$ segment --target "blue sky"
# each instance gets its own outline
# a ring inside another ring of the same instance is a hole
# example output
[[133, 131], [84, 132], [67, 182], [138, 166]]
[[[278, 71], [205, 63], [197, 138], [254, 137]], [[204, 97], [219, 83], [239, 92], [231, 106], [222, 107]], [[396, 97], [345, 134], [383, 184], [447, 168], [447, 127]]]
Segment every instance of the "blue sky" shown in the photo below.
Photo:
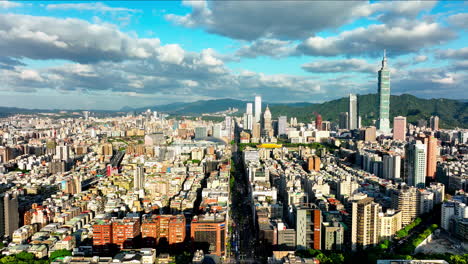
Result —
[[376, 73], [380, 65], [383, 49], [387, 50], [392, 76], [392, 94], [408, 93], [425, 98], [467, 98], [468, 68], [468, 2], [404, 1], [339, 2], [303, 1], [207, 1], [140, 1], [69, 2], [65, 1], [0, 1], [0, 74], [3, 80], [0, 86], [0, 105], [33, 108], [88, 109], [119, 109], [125, 106], [136, 107], [205, 99], [226, 98], [250, 100], [258, 93], [268, 102], [320, 102], [345, 96], [349, 93], [375, 93], [377, 88]]

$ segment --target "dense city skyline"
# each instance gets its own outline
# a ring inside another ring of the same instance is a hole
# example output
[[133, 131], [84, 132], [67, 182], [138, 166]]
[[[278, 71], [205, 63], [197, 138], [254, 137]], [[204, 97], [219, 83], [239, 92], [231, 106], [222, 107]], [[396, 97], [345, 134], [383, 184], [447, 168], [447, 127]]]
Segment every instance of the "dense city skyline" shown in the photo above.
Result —
[[119, 109], [124, 106], [160, 105], [168, 103], [221, 98], [249, 99], [255, 94], [262, 95], [265, 102], [321, 102], [346, 96], [350, 93], [364, 94], [377, 92], [376, 75], [383, 49], [387, 50], [392, 78], [392, 94], [408, 93], [424, 98], [447, 98], [460, 99], [467, 81], [466, 62], [468, 51], [466, 45], [467, 5], [463, 2], [410, 1], [392, 2], [321, 2], [317, 1], [285, 2], [277, 1], [266, 7], [260, 2], [199, 1], [177, 2], [71, 2], [1, 1], [0, 6], [0, 72], [5, 78], [0, 90], [3, 99], [1, 106], [50, 109]]

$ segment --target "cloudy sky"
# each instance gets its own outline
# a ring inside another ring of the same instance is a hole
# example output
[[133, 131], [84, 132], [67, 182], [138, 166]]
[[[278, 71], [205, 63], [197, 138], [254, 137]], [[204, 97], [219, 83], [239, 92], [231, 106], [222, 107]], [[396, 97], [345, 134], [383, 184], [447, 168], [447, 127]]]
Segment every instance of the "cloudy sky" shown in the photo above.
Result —
[[214, 98], [231, 98], [249, 100], [258, 93], [268, 102], [320, 102], [345, 96], [350, 93], [374, 93], [377, 89], [376, 72], [380, 66], [383, 49], [386, 49], [392, 76], [392, 94], [408, 93], [425, 98], [468, 98], [468, 2], [452, 1], [339, 2], [301, 1], [290, 1], [200, 1], [130, 2], [108, 1], [100, 2], [0, 1], [0, 106], [12, 106], [32, 108], [91, 109], [119, 109], [125, 106], [135, 107]]

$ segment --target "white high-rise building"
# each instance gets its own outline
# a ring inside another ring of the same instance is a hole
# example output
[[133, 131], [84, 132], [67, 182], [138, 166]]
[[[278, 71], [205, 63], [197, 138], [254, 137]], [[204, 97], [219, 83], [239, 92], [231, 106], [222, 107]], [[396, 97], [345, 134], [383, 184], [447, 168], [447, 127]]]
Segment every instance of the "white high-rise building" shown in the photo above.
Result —
[[400, 178], [401, 162], [401, 156], [397, 155], [384, 155], [383, 158], [383, 178], [388, 179], [396, 179]]
[[251, 103], [247, 103], [245, 119], [245, 127], [244, 129], [252, 130], [253, 128], [253, 104]]
[[280, 116], [278, 119], [278, 136], [285, 135], [286, 133], [287, 121], [287, 117], [285, 116]]
[[144, 189], [145, 177], [144, 172], [144, 168], [141, 166], [139, 166], [135, 169], [134, 174], [134, 189], [141, 190], [139, 189]]
[[349, 115], [348, 120], [349, 124], [348, 125], [348, 129], [351, 130], [358, 129], [358, 114], [359, 116], [358, 109], [358, 100], [356, 95], [354, 94], [350, 94], [349, 97], [349, 106], [348, 113]]
[[70, 147], [65, 145], [60, 145], [62, 146], [56, 146], [56, 157], [54, 157], [58, 160], [62, 160], [68, 162], [70, 157]]
[[260, 122], [261, 118], [262, 106], [262, 100], [261, 96], [255, 96], [255, 122]]
[[246, 114], [253, 114], [253, 104], [251, 103], [247, 103], [246, 108]]
[[419, 141], [415, 142], [417, 143], [413, 143], [408, 146], [407, 160], [408, 162], [408, 183], [410, 186], [414, 186], [418, 188], [425, 188], [426, 166], [426, 162], [427, 154], [425, 145]]

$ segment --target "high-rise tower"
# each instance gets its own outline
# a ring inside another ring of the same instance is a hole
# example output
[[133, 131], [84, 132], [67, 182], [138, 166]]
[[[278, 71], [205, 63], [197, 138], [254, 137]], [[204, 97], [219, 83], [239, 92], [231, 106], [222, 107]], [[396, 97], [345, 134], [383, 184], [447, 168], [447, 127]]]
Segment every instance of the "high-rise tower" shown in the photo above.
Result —
[[349, 97], [349, 108], [348, 112], [349, 116], [349, 123], [348, 128], [351, 130], [358, 129], [358, 100], [356, 95], [354, 94], [350, 94]]
[[144, 188], [145, 179], [144, 176], [144, 167], [140, 166], [137, 166], [134, 172], [134, 189], [135, 189], [139, 190]]
[[387, 60], [385, 51], [384, 49], [384, 54], [382, 62], [382, 66], [378, 73], [378, 107], [379, 113], [378, 126], [378, 130], [386, 134], [390, 132], [389, 111], [390, 113], [390, 72], [387, 66]]
[[262, 108], [261, 103], [262, 105], [262, 100], [261, 96], [255, 96], [255, 122], [260, 122], [261, 120], [261, 116]]

